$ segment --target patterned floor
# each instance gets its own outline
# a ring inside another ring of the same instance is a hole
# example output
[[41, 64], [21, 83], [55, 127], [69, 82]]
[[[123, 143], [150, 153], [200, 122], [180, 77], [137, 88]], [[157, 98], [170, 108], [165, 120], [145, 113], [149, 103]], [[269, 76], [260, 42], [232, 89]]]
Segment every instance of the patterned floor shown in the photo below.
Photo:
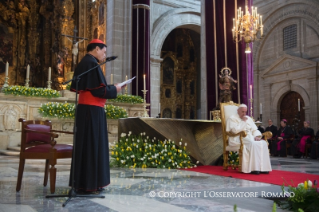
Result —
[[[179, 170], [153, 169], [111, 169], [111, 183], [103, 193], [105, 199], [95, 198], [74, 198], [63, 208], [62, 204], [67, 198], [44, 198], [49, 192], [49, 186], [43, 187], [43, 183], [44, 161], [38, 160], [27, 160], [23, 177], [22, 187], [20, 192], [15, 192], [19, 157], [7, 156], [0, 156], [0, 212], [8, 212], [19, 211], [23, 212], [44, 211], [67, 211], [71, 212], [94, 211], [128, 211], [132, 212], [139, 211], [150, 211], [154, 212], [161, 211], [186, 211], [215, 211], [232, 212], [236, 203], [239, 212], [248, 211], [268, 212], [272, 211], [273, 202], [262, 196], [263, 192], [280, 192], [280, 186], [237, 179], [204, 174]], [[319, 160], [284, 158], [271, 158], [273, 169], [319, 174]], [[56, 194], [66, 194], [69, 190], [68, 183], [70, 164], [71, 160], [58, 160], [57, 170]], [[242, 197], [217, 197], [227, 195], [227, 191], [242, 195]], [[277, 209], [278, 212], [283, 210]]]

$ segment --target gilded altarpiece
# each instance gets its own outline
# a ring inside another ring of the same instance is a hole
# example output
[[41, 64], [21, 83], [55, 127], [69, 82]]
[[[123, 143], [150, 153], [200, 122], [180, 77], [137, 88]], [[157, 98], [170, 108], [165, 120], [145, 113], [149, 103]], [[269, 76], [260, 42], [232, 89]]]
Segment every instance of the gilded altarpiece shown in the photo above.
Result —
[[162, 56], [163, 60], [161, 64], [161, 86], [160, 90], [161, 116], [164, 118], [197, 119], [196, 109], [197, 110], [196, 104], [197, 94], [196, 89], [197, 77], [197, 73], [196, 69], [197, 65], [197, 59], [195, 55], [194, 45], [188, 29], [176, 29], [165, 40], [162, 51]]

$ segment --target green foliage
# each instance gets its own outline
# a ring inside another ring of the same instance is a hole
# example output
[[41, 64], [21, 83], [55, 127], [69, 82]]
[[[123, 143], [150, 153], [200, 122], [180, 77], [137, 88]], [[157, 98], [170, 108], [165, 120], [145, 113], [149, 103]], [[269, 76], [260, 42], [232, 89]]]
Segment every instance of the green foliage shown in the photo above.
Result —
[[272, 212], [276, 212], [277, 210], [277, 206], [275, 202], [273, 205], [273, 207]]
[[110, 105], [109, 104], [105, 106], [105, 110], [107, 119], [112, 119], [127, 118], [128, 116], [128, 115], [125, 109], [121, 107], [112, 105]]
[[[64, 103], [50, 102], [45, 104], [41, 104], [41, 106], [38, 110], [41, 116], [45, 117], [56, 118], [74, 118], [75, 114], [75, 107], [73, 103]], [[121, 107], [111, 105], [107, 105], [103, 108], [105, 109], [106, 117], [108, 119], [113, 119], [126, 118], [128, 117], [127, 113], [125, 109]]]
[[239, 165], [239, 157], [238, 152], [236, 152], [230, 151], [228, 157], [228, 163], [232, 165]]
[[53, 98], [61, 96], [57, 90], [55, 90], [44, 88], [39, 88], [20, 86], [10, 86], [8, 87], [3, 89], [3, 91], [4, 93], [9, 95], [10, 94], [18, 96], [29, 96], [36, 97]]
[[108, 102], [112, 102], [127, 103], [135, 104], [139, 103], [143, 103], [144, 101], [142, 97], [133, 95], [129, 95], [123, 94], [125, 95], [119, 94], [118, 94], [116, 99], [108, 99]]
[[[283, 200], [275, 200], [276, 203], [283, 209], [287, 209], [296, 212], [309, 212], [318, 211], [319, 205], [319, 188], [317, 188], [317, 184], [315, 181], [313, 187], [311, 181], [305, 181], [305, 183], [301, 183], [296, 187], [289, 186], [288, 189], [288, 193], [293, 193], [294, 195], [289, 196], [287, 199]], [[283, 192], [287, 192], [283, 184], [282, 189]]]
[[166, 168], [170, 169], [181, 168], [192, 168], [197, 166], [192, 163], [190, 157], [186, 151], [187, 143], [179, 142], [179, 148], [174, 141], [167, 140], [163, 141], [155, 138], [151, 139], [143, 133], [139, 135], [132, 135], [129, 131], [129, 134], [122, 133], [118, 143], [111, 148], [111, 163], [113, 166], [131, 168]]
[[71, 86], [71, 82], [67, 84], [66, 89], [66, 90], [70, 90]]

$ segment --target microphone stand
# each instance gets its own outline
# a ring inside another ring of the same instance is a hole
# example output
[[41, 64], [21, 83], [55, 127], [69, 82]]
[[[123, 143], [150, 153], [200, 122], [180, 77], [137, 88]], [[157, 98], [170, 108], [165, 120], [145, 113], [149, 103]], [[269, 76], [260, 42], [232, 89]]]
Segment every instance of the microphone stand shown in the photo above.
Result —
[[77, 105], [78, 99], [77, 100], [78, 87], [78, 83], [80, 80], [80, 76], [84, 75], [102, 65], [117, 58], [118, 57], [109, 57], [102, 63], [78, 75], [73, 77], [72, 79], [67, 81], [63, 83], [64, 85], [70, 82], [71, 81], [75, 81], [76, 83], [76, 89], [75, 106], [75, 110], [74, 127], [73, 131], [74, 131], [73, 143], [72, 162], [72, 167], [73, 167], [71, 175], [72, 175], [72, 186], [67, 195], [46, 195], [46, 198], [61, 197], [68, 197], [68, 199], [62, 204], [63, 208], [72, 198], [79, 197], [99, 198], [104, 198], [106, 197], [99, 194], [97, 195], [81, 194], [77, 194], [74, 187], [75, 180], [74, 180], [75, 160], [75, 154], [74, 154], [76, 147], [76, 136], [77, 132], [76, 119], [78, 114], [76, 113], [78, 112], [77, 108], [78, 104]]

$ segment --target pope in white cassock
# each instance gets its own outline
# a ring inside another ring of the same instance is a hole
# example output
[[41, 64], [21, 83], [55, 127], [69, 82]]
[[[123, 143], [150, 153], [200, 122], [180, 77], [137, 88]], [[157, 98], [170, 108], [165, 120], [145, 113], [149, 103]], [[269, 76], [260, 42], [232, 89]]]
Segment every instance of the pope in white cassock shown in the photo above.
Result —
[[[246, 131], [247, 136], [243, 138], [243, 149], [242, 168], [242, 172], [255, 174], [264, 173], [268, 174], [270, 170], [272, 172], [270, 161], [267, 142], [261, 139], [262, 135], [253, 121], [250, 117], [246, 116], [247, 110], [247, 105], [241, 104], [238, 109], [237, 114], [229, 117], [226, 122], [226, 131], [234, 133], [238, 133], [241, 131]], [[240, 146], [240, 137], [238, 136], [236, 137], [229, 137], [229, 146]]]

